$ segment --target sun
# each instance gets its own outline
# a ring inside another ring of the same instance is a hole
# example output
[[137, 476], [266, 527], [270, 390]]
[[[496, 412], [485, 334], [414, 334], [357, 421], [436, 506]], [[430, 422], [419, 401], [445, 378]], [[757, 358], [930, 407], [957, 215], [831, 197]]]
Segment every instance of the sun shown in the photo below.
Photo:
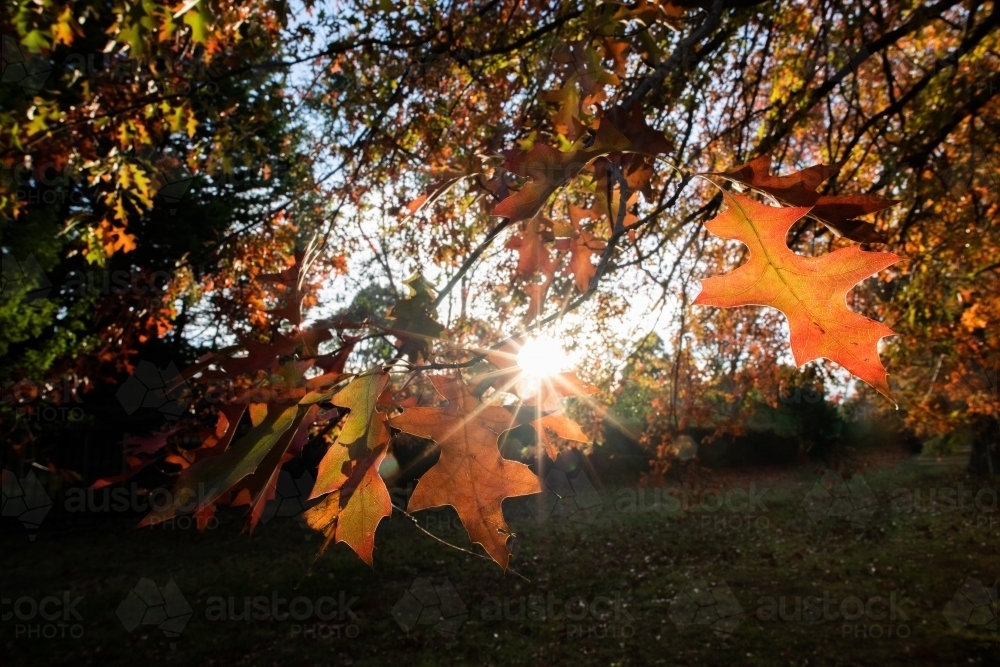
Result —
[[568, 365], [568, 360], [562, 348], [555, 341], [545, 338], [536, 338], [527, 340], [517, 353], [517, 362], [526, 378], [537, 380], [552, 377], [565, 370]]

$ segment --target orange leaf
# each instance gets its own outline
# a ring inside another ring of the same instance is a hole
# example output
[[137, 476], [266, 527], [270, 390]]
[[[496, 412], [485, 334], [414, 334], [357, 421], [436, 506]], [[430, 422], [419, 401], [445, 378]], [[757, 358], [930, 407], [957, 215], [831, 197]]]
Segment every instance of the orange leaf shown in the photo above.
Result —
[[513, 249], [520, 253], [516, 271], [518, 275], [524, 278], [530, 278], [537, 270], [551, 276], [554, 266], [550, 253], [544, 243], [540, 228], [542, 220], [539, 216], [535, 216], [525, 224], [522, 233], [509, 239], [506, 245], [507, 249]]
[[135, 235], [128, 233], [124, 227], [116, 226], [105, 220], [100, 223], [99, 227], [102, 237], [102, 242], [106, 255], [109, 257], [118, 251], [126, 253], [130, 252], [136, 248]]
[[559, 399], [569, 397], [591, 395], [597, 393], [597, 387], [583, 381], [572, 371], [557, 374], [539, 381], [536, 394], [525, 402], [525, 406], [538, 406], [546, 412], [560, 410]]
[[[323, 532], [327, 538], [321, 551], [326, 549], [332, 541], [345, 542], [369, 565], [373, 565], [374, 536], [379, 522], [391, 514], [392, 506], [390, 496], [384, 482], [377, 471], [387, 452], [387, 445], [382, 445], [373, 450], [369, 449], [364, 441], [360, 440], [349, 446], [334, 443], [323, 460], [313, 497], [332, 491], [320, 504], [306, 511], [304, 515], [310, 527]], [[327, 491], [316, 492], [322, 482]]]
[[723, 192], [728, 208], [705, 226], [720, 238], [739, 240], [749, 247], [749, 261], [730, 273], [705, 279], [695, 304], [723, 307], [762, 305], [774, 307], [785, 315], [789, 323], [792, 351], [798, 366], [822, 357], [832, 360], [891, 399], [886, 372], [879, 359], [877, 345], [880, 339], [893, 333], [889, 328], [848, 309], [845, 296], [857, 283], [900, 260], [896, 254], [864, 251], [854, 246], [816, 257], [793, 254], [784, 241], [791, 226], [810, 211], [806, 208], [780, 208], [763, 205], [745, 196]]
[[504, 166], [511, 172], [531, 179], [516, 192], [501, 202], [494, 209], [491, 215], [507, 217], [513, 222], [532, 218], [540, 211], [550, 196], [577, 174], [591, 161], [610, 152], [629, 150], [630, 142], [609, 123], [602, 123], [590, 148], [565, 153], [545, 144], [537, 144], [527, 153], [515, 153], [509, 152]]
[[351, 409], [350, 413], [341, 428], [339, 439], [343, 444], [350, 444], [367, 436], [366, 440], [370, 449], [374, 449], [388, 439], [382, 419], [376, 411], [377, 400], [389, 383], [389, 375], [382, 371], [356, 377], [342, 390], [332, 397], [331, 402], [335, 405]]
[[593, 256], [602, 254], [606, 246], [605, 242], [583, 229], [579, 229], [577, 235], [571, 240], [570, 249], [571, 256], [569, 268], [574, 277], [575, 284], [580, 292], [584, 292], [588, 289], [592, 279], [596, 274], [597, 268], [591, 261]]
[[549, 429], [557, 436], [563, 439], [586, 443], [591, 441], [582, 430], [578, 423], [561, 413], [553, 413], [542, 417], [532, 422], [538, 434], [539, 441], [545, 448], [550, 458], [554, 461], [559, 453], [559, 449], [548, 434]]
[[812, 207], [810, 214], [837, 234], [858, 242], [885, 243], [886, 239], [872, 224], [854, 218], [888, 208], [897, 202], [874, 195], [822, 196], [815, 191], [822, 183], [839, 171], [843, 163], [831, 165], [816, 165], [792, 174], [780, 177], [770, 175], [771, 157], [764, 155], [735, 170], [713, 174], [738, 182], [776, 197], [782, 202], [793, 206]]
[[449, 504], [455, 508], [472, 541], [480, 544], [496, 562], [506, 569], [510, 558], [506, 543], [510, 533], [503, 517], [501, 503], [505, 498], [536, 493], [541, 490], [538, 478], [526, 465], [502, 458], [497, 445], [498, 436], [511, 427], [512, 414], [502, 407], [482, 404], [473, 396], [468, 387], [460, 378], [433, 376], [436, 390], [449, 401], [447, 407], [420, 407], [405, 409], [402, 414], [390, 420], [390, 425], [410, 434], [435, 440], [441, 449], [440, 459], [419, 481], [408, 505], [410, 512]]

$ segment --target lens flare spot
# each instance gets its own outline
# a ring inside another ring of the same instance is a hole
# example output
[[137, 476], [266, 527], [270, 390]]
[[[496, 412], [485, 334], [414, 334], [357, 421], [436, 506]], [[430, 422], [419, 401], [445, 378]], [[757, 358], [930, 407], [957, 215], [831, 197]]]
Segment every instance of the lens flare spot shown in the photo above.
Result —
[[518, 352], [517, 357], [518, 364], [526, 377], [536, 379], [549, 378], [565, 370], [568, 365], [568, 360], [562, 348], [553, 340], [541, 338], [527, 340]]

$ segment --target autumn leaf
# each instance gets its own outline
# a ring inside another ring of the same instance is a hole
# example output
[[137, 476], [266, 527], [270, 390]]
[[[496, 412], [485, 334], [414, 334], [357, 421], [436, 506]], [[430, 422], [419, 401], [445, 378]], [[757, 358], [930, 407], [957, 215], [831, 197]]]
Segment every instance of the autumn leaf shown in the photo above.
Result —
[[210, 32], [210, 26], [212, 22], [212, 16], [208, 8], [206, 0], [199, 0], [193, 4], [188, 3], [189, 10], [183, 16], [183, 22], [191, 28], [191, 38], [196, 43], [204, 44], [208, 41]]
[[788, 248], [784, 239], [791, 226], [809, 212], [809, 208], [765, 206], [746, 196], [722, 192], [728, 208], [706, 225], [708, 230], [720, 238], [740, 240], [749, 247], [749, 261], [730, 273], [705, 279], [695, 304], [723, 307], [766, 305], [780, 310], [788, 319], [792, 350], [797, 366], [822, 357], [832, 360], [891, 399], [886, 372], [878, 356], [877, 344], [880, 339], [893, 333], [889, 328], [848, 309], [845, 296], [856, 284], [900, 260], [896, 254], [863, 251], [853, 246], [815, 257], [797, 255]]
[[575, 141], [583, 132], [585, 128], [579, 119], [580, 105], [581, 101], [577, 85], [577, 77], [574, 75], [569, 77], [560, 88], [542, 93], [542, 99], [548, 102], [557, 104], [557, 109], [552, 118], [553, 125], [557, 132], [571, 141]]
[[453, 186], [465, 178], [473, 176], [479, 172], [471, 171], [460, 171], [448, 170], [443, 172], [440, 178], [432, 183], [424, 194], [411, 202], [406, 207], [407, 211], [410, 216], [415, 215], [424, 208], [432, 204], [439, 198], [446, 194]]
[[265, 311], [270, 314], [287, 320], [298, 327], [302, 322], [302, 304], [304, 296], [304, 289], [305, 275], [309, 268], [310, 260], [306, 256], [306, 252], [300, 250], [295, 252], [292, 263], [280, 272], [273, 274], [261, 274], [256, 278], [262, 282], [276, 283], [282, 291], [283, 306]]
[[620, 77], [624, 77], [627, 73], [627, 56], [623, 54], [631, 45], [630, 41], [616, 39], [609, 37], [604, 37], [602, 41], [603, 45], [605, 58], [612, 60], [614, 64], [614, 71]]
[[172, 494], [174, 502], [164, 508], [155, 508], [140, 522], [140, 526], [152, 525], [172, 518], [181, 509], [190, 505], [190, 510], [199, 510], [214, 502], [244, 478], [253, 473], [275, 447], [284, 450], [307, 412], [295, 404], [289, 407], [273, 406], [264, 419], [223, 453], [202, 460], [182, 471]]
[[309, 428], [315, 421], [319, 413], [318, 405], [310, 405], [301, 410], [294, 424], [258, 464], [254, 471], [229, 488], [228, 492], [240, 499], [232, 502], [233, 506], [244, 504], [249, 505], [248, 527], [251, 534], [262, 518], [267, 503], [275, 497], [278, 479], [282, 467], [288, 460], [299, 455], [309, 436]]
[[441, 452], [439, 460], [419, 481], [408, 505], [409, 512], [451, 504], [455, 508], [472, 541], [481, 545], [496, 562], [506, 569], [511, 555], [506, 546], [510, 532], [503, 517], [501, 503], [506, 498], [536, 493], [541, 490], [538, 478], [526, 465], [502, 458], [498, 448], [498, 436], [511, 427], [512, 414], [502, 407], [480, 403], [460, 378], [433, 375], [432, 379], [439, 394], [449, 402], [446, 407], [417, 407], [405, 409], [402, 414], [390, 419], [391, 426], [411, 435], [436, 440]]
[[333, 542], [345, 542], [369, 565], [373, 565], [374, 535], [381, 520], [391, 515], [391, 497], [377, 470], [387, 454], [387, 444], [369, 450], [366, 441], [359, 440], [351, 445], [333, 444], [321, 463], [317, 485], [312, 494], [313, 498], [329, 493], [320, 504], [306, 511], [304, 516], [309, 526], [324, 533], [326, 537], [321, 553]]
[[568, 66], [568, 70], [579, 80], [581, 90], [589, 99], [584, 102], [584, 106], [598, 102], [605, 98], [604, 86], [620, 84], [620, 80], [617, 75], [605, 69], [601, 63], [601, 58], [595, 49], [587, 41], [582, 40], [562, 45], [554, 51], [553, 57], [555, 61]]
[[783, 177], [770, 175], [771, 157], [764, 155], [735, 170], [711, 174], [735, 181], [771, 195], [790, 206], [813, 207], [808, 213], [837, 234], [858, 242], [885, 243], [885, 237], [876, 230], [873, 224], [855, 219], [860, 216], [880, 211], [894, 205], [895, 201], [869, 194], [840, 196], [819, 195], [816, 191], [821, 184], [839, 171], [843, 163], [831, 165], [816, 165]]
[[516, 272], [521, 278], [529, 278], [539, 271], [547, 275], [551, 275], [554, 268], [554, 264], [549, 249], [545, 246], [541, 228], [544, 218], [536, 215], [524, 225], [522, 231], [507, 241], [506, 248], [518, 251], [519, 257]]
[[569, 269], [574, 278], [575, 285], [580, 292], [585, 292], [589, 287], [591, 281], [596, 274], [597, 268], [592, 261], [593, 256], [600, 256], [606, 247], [606, 243], [581, 227], [577, 226], [575, 236], [570, 239], [570, 258]]
[[[614, 153], [638, 153], [652, 156], [671, 150], [671, 145], [661, 133], [649, 127], [640, 107], [634, 106], [628, 110], [617, 108], [607, 113], [601, 120], [590, 146], [579, 150], [564, 152], [543, 144], [536, 144], [528, 153], [508, 152], [504, 165], [507, 170], [530, 179], [519, 190], [504, 200], [494, 208], [492, 215], [506, 217], [515, 222], [531, 218], [539, 212], [550, 196], [571, 179], [580, 173], [586, 165], [599, 158]], [[628, 160], [630, 172], [640, 170], [643, 160]], [[637, 184], [643, 184], [642, 176], [636, 175]]]
[[380, 433], [381, 420], [376, 417], [376, 405], [379, 397], [388, 385], [389, 377], [387, 373], [377, 372], [356, 377], [342, 390], [332, 397], [331, 401], [334, 405], [351, 409], [341, 429], [338, 440], [345, 444], [351, 444], [367, 436], [368, 447], [374, 450], [382, 441], [383, 434], [388, 440], [388, 435], [383, 426]]
[[135, 235], [128, 233], [124, 227], [117, 226], [104, 219], [99, 225], [99, 229], [102, 239], [105, 254], [109, 257], [118, 251], [126, 253], [133, 251], [136, 247]]
[[526, 324], [531, 322], [542, 314], [546, 297], [552, 282], [552, 276], [546, 276], [544, 280], [540, 283], [532, 282], [524, 286], [523, 290], [528, 299], [528, 306], [524, 320]]
[[537, 431], [539, 443], [545, 448], [548, 455], [554, 461], [560, 452], [556, 444], [549, 435], [549, 430], [560, 438], [589, 444], [590, 440], [576, 421], [575, 421], [560, 412], [546, 415], [531, 422]]
[[591, 147], [565, 153], [545, 144], [537, 144], [527, 153], [508, 152], [504, 165], [507, 170], [530, 179], [520, 189], [495, 207], [491, 215], [506, 217], [513, 222], [532, 218], [540, 211], [550, 196], [582, 170], [591, 161], [608, 153], [628, 150], [631, 143], [609, 123], [602, 123]]
[[550, 412], [560, 409], [559, 400], [563, 398], [588, 396], [597, 393], [597, 387], [581, 380], [575, 372], [569, 371], [555, 374], [551, 376], [539, 379], [533, 388], [533, 394], [523, 402], [527, 406], [534, 406], [546, 412]]
[[666, 138], [663, 133], [652, 128], [647, 124], [642, 106], [638, 102], [627, 109], [620, 106], [611, 109], [602, 120], [602, 125], [605, 121], [612, 124], [629, 142], [628, 152], [638, 153], [653, 156], [665, 153], [669, 153], [672, 149], [672, 145]]
[[400, 351], [413, 359], [422, 354], [426, 356], [430, 340], [438, 338], [446, 329], [433, 318], [433, 305], [435, 298], [433, 286], [418, 272], [405, 281], [409, 289], [409, 295], [395, 304], [385, 316], [391, 321], [389, 329], [399, 339]]

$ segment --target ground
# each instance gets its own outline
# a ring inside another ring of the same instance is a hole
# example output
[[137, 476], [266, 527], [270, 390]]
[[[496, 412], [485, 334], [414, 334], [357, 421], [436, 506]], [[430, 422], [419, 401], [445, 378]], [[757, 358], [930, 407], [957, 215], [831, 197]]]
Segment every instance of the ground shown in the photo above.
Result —
[[[578, 471], [556, 471], [547, 481], [561, 496], [509, 500], [504, 506], [516, 538], [511, 571], [433, 540], [401, 514], [380, 527], [372, 570], [342, 543], [313, 562], [320, 541], [293, 518], [276, 516], [248, 537], [235, 514], [222, 516], [217, 526], [200, 534], [185, 523], [154, 529], [134, 529], [134, 518], [108, 514], [100, 520], [68, 522], [53, 513], [32, 541], [25, 530], [5, 530], [2, 564], [4, 665], [16, 665], [532, 665], [1000, 665], [996, 620], [997, 538], [1000, 533], [996, 483], [967, 478], [960, 468], [911, 459], [842, 476], [819, 466], [703, 478], [696, 484], [595, 489]], [[454, 513], [444, 511], [417, 513], [420, 526], [449, 542], [470, 547]]]

